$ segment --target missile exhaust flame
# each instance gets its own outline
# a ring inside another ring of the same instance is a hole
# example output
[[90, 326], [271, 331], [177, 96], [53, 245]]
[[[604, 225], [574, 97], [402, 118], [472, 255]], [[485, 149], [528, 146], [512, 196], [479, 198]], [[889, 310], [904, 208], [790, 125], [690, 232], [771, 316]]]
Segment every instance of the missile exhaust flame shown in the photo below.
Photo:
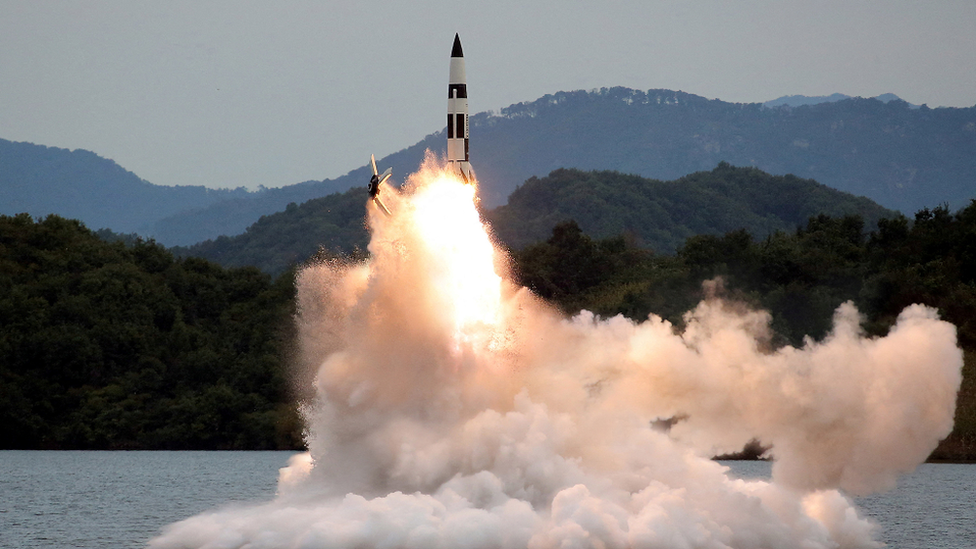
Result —
[[[864, 338], [853, 304], [838, 308], [833, 331], [824, 341], [769, 352], [760, 344], [768, 335], [769, 315], [709, 299], [687, 314], [683, 333], [655, 315], [640, 323], [620, 317], [602, 319], [584, 311], [568, 320], [509, 280], [503, 255], [494, 247], [474, 205], [474, 189], [454, 176], [454, 171], [429, 158], [421, 170], [387, 195], [394, 216], [370, 212], [371, 258], [367, 264], [310, 266], [299, 274], [299, 330], [304, 360], [315, 369], [317, 399], [306, 407], [308, 453], [297, 455], [281, 473], [275, 500], [248, 508], [216, 510], [173, 525], [149, 543], [154, 548], [278, 547], [529, 548], [761, 547], [874, 548], [874, 524], [859, 515], [845, 492], [857, 494], [889, 488], [899, 475], [914, 468], [950, 430], [962, 360], [952, 327], [923, 305], [907, 308], [886, 338]], [[756, 437], [772, 446], [776, 460], [770, 482], [729, 479], [726, 467], [707, 458], [715, 452], [734, 450]], [[654, 419], [687, 416], [666, 433], [650, 427]]]

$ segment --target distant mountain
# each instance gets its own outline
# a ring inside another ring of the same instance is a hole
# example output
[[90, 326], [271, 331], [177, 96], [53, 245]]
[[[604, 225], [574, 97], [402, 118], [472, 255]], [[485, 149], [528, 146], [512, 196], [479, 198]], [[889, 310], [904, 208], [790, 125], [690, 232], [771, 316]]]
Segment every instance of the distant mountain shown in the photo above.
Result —
[[906, 102], [855, 98], [809, 106], [766, 108], [759, 104], [734, 104], [666, 90], [639, 91], [621, 87], [591, 92], [565, 92], [509, 107], [498, 114], [472, 117], [471, 139], [472, 163], [484, 188], [482, 195], [489, 205], [499, 205], [520, 181], [561, 168], [611, 170], [665, 180], [712, 168], [723, 160], [738, 166], [751, 166], [776, 175], [795, 174], [856, 195], [865, 196], [882, 205], [909, 214], [946, 203], [953, 209], [961, 208], [976, 196], [976, 108], [911, 109]]
[[117, 232], [135, 232], [151, 235], [153, 223], [165, 217], [191, 208], [201, 208], [223, 201], [250, 195], [245, 189], [215, 190], [199, 186], [166, 187], [150, 184], [112, 161], [85, 150], [70, 150], [0, 139], [0, 214], [28, 213], [36, 217], [53, 213], [80, 220], [93, 229], [109, 228]]
[[[532, 176], [542, 176], [556, 169], [611, 170], [662, 180], [676, 179], [690, 173], [710, 169], [723, 160], [738, 166], [751, 166], [776, 175], [794, 174], [852, 194], [866, 196], [884, 206], [910, 215], [923, 208], [948, 204], [956, 210], [976, 196], [976, 108], [914, 108], [889, 93], [876, 99], [850, 98], [808, 106], [767, 108], [761, 104], [734, 104], [669, 90], [638, 91], [620, 87], [588, 92], [562, 92], [471, 117], [471, 159], [480, 184], [480, 195], [486, 208], [500, 206], [517, 186]], [[443, 154], [446, 138], [443, 130], [379, 161], [379, 165], [394, 167], [394, 182], [419, 168], [427, 149]], [[311, 184], [304, 190], [320, 192], [319, 196], [365, 184], [369, 174], [365, 166], [333, 181]], [[168, 220], [175, 226], [190, 227], [222, 217], [226, 204]], [[270, 198], [270, 194], [251, 205], [255, 207]]]
[[[770, 108], [783, 106], [796, 107], [806, 105], [814, 105], [822, 103], [830, 103], [852, 98], [852, 96], [838, 93], [835, 93], [828, 96], [809, 96], [797, 95], [785, 96], [763, 103], [763, 106]], [[873, 98], [886, 103], [893, 101], [902, 101], [897, 95], [890, 93], [879, 95]], [[919, 108], [919, 105], [908, 104], [913, 108]]]
[[[778, 230], [791, 231], [822, 212], [834, 216], [858, 213], [872, 228], [881, 217], [893, 217], [897, 214], [866, 199], [834, 190], [812, 181], [789, 176], [772, 176], [753, 168], [736, 168], [724, 163], [714, 169], [666, 182], [612, 172], [588, 172], [561, 168], [542, 178], [530, 178], [512, 194], [507, 204], [483, 213], [499, 239], [515, 249], [547, 239], [556, 223], [573, 218], [591, 237], [602, 238], [627, 233], [643, 246], [662, 253], [673, 253], [687, 237], [697, 234], [720, 234], [742, 228], [760, 238]], [[241, 236], [223, 237], [177, 251], [182, 254], [200, 256], [227, 266], [254, 266], [275, 274], [318, 253], [320, 247], [330, 252], [346, 252], [365, 247], [369, 240], [363, 221], [368, 198], [365, 188], [358, 188], [313, 200], [260, 219]]]
[[[471, 117], [471, 157], [484, 207], [501, 206], [516, 187], [532, 176], [541, 177], [557, 169], [610, 170], [666, 181], [715, 167], [719, 162], [755, 167], [768, 173], [812, 179], [836, 189], [869, 198], [884, 206], [908, 214], [946, 204], [955, 211], [976, 197], [976, 108], [916, 108], [888, 94], [877, 99], [850, 98], [810, 105], [768, 107], [761, 104], [735, 104], [668, 90], [643, 91], [617, 87], [591, 91], [562, 92]], [[366, 165], [334, 180], [312, 181], [256, 193], [243, 191], [209, 191], [199, 187], [154, 187], [106, 159], [99, 169], [37, 155], [11, 174], [4, 151], [0, 150], [0, 193], [6, 188], [34, 189], [35, 204], [9, 194], [0, 195], [0, 213], [55, 213], [80, 219], [93, 228], [108, 227], [117, 232], [139, 232], [168, 245], [186, 245], [223, 235], [239, 234], [259, 218], [315, 198], [365, 185], [369, 175]], [[394, 168], [394, 184], [420, 166], [426, 149], [443, 154], [446, 138], [443, 130], [379, 161], [381, 166]], [[121, 177], [96, 184], [92, 171], [128, 174], [123, 186]], [[98, 158], [92, 153], [54, 149], [73, 158]]]
[[[955, 211], [976, 197], [976, 108], [913, 108], [905, 101], [853, 98], [807, 106], [766, 108], [761, 104], [734, 104], [669, 90], [640, 91], [622, 87], [595, 91], [563, 92], [471, 117], [471, 159], [480, 184], [480, 195], [486, 208], [498, 206], [525, 180], [561, 168], [616, 171], [669, 181], [722, 163], [759, 168], [767, 173], [813, 179], [835, 189], [870, 198], [881, 205], [911, 215], [921, 209], [947, 204]], [[379, 160], [382, 166], [394, 166], [394, 177], [414, 171], [422, 161], [425, 148], [442, 153], [446, 134], [441, 130], [409, 148]], [[349, 184], [361, 184], [368, 177], [365, 166]]]
[[111, 160], [82, 149], [72, 150], [0, 139], [0, 214], [11, 215], [26, 212], [38, 218], [52, 213], [82, 221], [93, 229], [107, 228], [116, 233], [134, 233], [153, 238], [166, 245], [188, 245], [227, 234], [239, 234], [263, 215], [282, 210], [290, 203], [300, 202], [350, 188], [360, 176], [368, 179], [364, 168], [332, 181], [310, 181], [284, 187], [251, 192], [242, 187], [233, 190], [208, 188], [201, 186], [160, 186], [146, 181]]
[[828, 96], [813, 96], [795, 95], [785, 96], [763, 103], [763, 106], [770, 108], [784, 106], [796, 107], [806, 105], [813, 105], [830, 102], [835, 102], [846, 99], [852, 98], [846, 94], [835, 93]]
[[176, 212], [155, 222], [147, 233], [160, 242], [167, 245], [189, 245], [224, 235], [238, 235], [263, 216], [283, 210], [290, 204], [300, 203], [347, 189], [369, 179], [366, 170], [362, 168], [334, 180], [310, 181], [278, 188], [267, 188], [259, 192], [214, 203], [206, 206]]

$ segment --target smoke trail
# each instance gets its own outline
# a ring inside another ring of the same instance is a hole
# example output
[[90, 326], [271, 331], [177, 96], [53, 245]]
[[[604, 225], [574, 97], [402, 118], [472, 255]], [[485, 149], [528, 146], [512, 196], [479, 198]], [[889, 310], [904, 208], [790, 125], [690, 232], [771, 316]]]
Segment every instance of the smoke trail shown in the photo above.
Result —
[[[299, 329], [305, 362], [315, 367], [316, 401], [306, 408], [308, 450], [282, 470], [276, 500], [253, 508], [213, 511], [173, 525], [149, 545], [156, 548], [312, 548], [632, 548], [875, 547], [872, 523], [860, 517], [845, 493], [861, 494], [891, 487], [899, 474], [912, 470], [951, 429], [962, 362], [953, 327], [924, 306], [908, 307], [886, 338], [865, 338], [852, 303], [837, 308], [833, 331], [823, 341], [768, 351], [769, 316], [710, 298], [688, 313], [682, 333], [657, 316], [638, 323], [621, 317], [602, 319], [584, 311], [568, 320], [509, 280], [505, 258], [494, 248], [474, 206], [474, 187], [460, 185], [429, 160], [401, 192], [384, 197], [394, 216], [371, 215], [370, 263], [352, 265], [324, 264], [304, 269], [299, 278]], [[710, 454], [739, 449], [755, 437], [772, 446], [776, 461], [771, 482], [732, 480]], [[668, 432], [650, 427], [655, 420], [682, 417]]]

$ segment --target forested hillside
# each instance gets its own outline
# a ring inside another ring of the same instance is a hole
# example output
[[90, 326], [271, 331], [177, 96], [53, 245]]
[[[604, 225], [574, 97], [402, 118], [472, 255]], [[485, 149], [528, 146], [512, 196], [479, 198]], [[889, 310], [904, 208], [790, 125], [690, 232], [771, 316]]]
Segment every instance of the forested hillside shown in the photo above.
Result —
[[625, 233], [633, 237], [643, 247], [662, 253], [672, 253], [689, 237], [702, 234], [721, 234], [741, 228], [759, 239], [776, 231], [791, 231], [805, 223], [808, 218], [821, 214], [840, 216], [851, 214], [861, 215], [872, 228], [882, 218], [896, 214], [867, 199], [834, 190], [813, 181], [790, 176], [772, 176], [754, 168], [738, 168], [722, 163], [709, 172], [699, 172], [668, 182], [611, 172], [584, 172], [577, 170], [557, 170], [542, 178], [531, 178], [513, 192], [506, 204], [486, 213], [486, 217], [501, 240], [512, 247], [519, 248], [546, 239], [557, 222], [574, 219], [586, 234], [595, 238], [605, 238]]
[[152, 242], [106, 242], [78, 222], [51, 215], [38, 222], [24, 213], [14, 217], [0, 216], [0, 448], [161, 449], [260, 449], [293, 448], [301, 444], [301, 427], [290, 395], [284, 365], [291, 336], [294, 288], [288, 275], [275, 280], [253, 268], [228, 270], [198, 258], [175, 259], [171, 253]]
[[[661, 253], [672, 253], [687, 237], [699, 234], [718, 234], [742, 228], [759, 238], [778, 230], [795, 230], [810, 217], [823, 213], [832, 215], [859, 214], [872, 226], [882, 217], [895, 214], [868, 200], [837, 191], [814, 182], [790, 176], [771, 176], [753, 168], [737, 168], [723, 163], [710, 172], [697, 173], [674, 181], [665, 182], [611, 172], [584, 172], [577, 170], [557, 170], [543, 178], [532, 178], [513, 193], [508, 204], [483, 213], [498, 238], [509, 247], [518, 248], [545, 239], [558, 222], [574, 218], [588, 235], [598, 238], [627, 233], [643, 246]], [[275, 274], [318, 253], [321, 248], [332, 253], [348, 253], [365, 247], [369, 240], [364, 222], [367, 197], [365, 188], [354, 189], [288, 207], [286, 211], [263, 217], [242, 235], [220, 238], [178, 250], [180, 254], [196, 255], [229, 266], [255, 266]]]
[[202, 257], [228, 267], [255, 266], [266, 272], [277, 274], [305, 261], [322, 251], [340, 255], [352, 253], [356, 249], [365, 250], [368, 243], [368, 234], [365, 222], [366, 205], [369, 198], [366, 189], [362, 187], [308, 201], [299, 206], [291, 202], [283, 212], [262, 217], [242, 234], [230, 237], [224, 236], [188, 247], [178, 247], [173, 250], [180, 255]]

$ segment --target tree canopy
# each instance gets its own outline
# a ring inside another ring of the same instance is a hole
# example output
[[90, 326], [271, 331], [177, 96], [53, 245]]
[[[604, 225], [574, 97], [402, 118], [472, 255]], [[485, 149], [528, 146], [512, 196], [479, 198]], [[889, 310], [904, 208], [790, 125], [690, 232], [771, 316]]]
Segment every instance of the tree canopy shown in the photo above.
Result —
[[300, 443], [298, 420], [289, 398], [284, 366], [294, 295], [292, 280], [286, 274], [276, 280], [254, 268], [226, 269], [199, 258], [176, 259], [168, 250], [150, 241], [106, 242], [78, 222], [51, 215], [38, 222], [25, 214], [0, 217], [0, 445], [5, 448], [97, 448], [236, 449], [290, 448]]

